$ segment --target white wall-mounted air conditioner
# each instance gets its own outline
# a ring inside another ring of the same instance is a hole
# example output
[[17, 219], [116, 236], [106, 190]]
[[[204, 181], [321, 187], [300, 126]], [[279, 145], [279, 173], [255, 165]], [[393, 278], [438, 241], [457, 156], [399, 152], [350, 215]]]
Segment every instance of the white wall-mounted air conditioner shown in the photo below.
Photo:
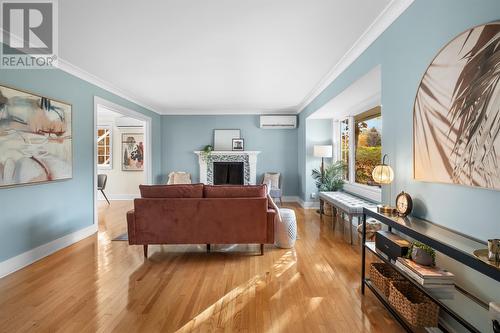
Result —
[[274, 115], [270, 116], [266, 115], [266, 116], [262, 115], [264, 116], [260, 116], [260, 128], [265, 129], [293, 129], [297, 127], [297, 115]]

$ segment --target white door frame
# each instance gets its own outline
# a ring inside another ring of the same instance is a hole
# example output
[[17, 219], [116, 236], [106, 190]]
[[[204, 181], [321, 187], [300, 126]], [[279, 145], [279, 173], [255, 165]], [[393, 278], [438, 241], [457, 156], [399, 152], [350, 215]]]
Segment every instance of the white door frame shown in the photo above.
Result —
[[144, 121], [145, 125], [144, 132], [144, 145], [145, 149], [144, 160], [144, 165], [146, 177], [145, 182], [147, 184], [152, 184], [152, 135], [151, 130], [152, 118], [141, 113], [122, 106], [97, 96], [94, 96], [94, 100], [93, 143], [93, 153], [94, 173], [93, 177], [94, 183], [94, 224], [98, 224], [98, 207], [97, 203], [98, 199], [97, 180], [98, 169], [97, 164], [97, 111], [99, 106], [101, 106], [121, 114], [122, 115]]

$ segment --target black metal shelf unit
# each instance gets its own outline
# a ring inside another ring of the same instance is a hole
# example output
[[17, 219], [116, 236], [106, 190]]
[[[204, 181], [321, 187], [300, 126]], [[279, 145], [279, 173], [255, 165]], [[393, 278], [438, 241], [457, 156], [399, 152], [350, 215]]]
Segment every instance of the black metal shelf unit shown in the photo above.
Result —
[[423, 287], [391, 262], [377, 252], [373, 242], [366, 242], [366, 216], [371, 217], [387, 225], [390, 229], [394, 228], [401, 233], [430, 246], [442, 253], [500, 282], [500, 271], [496, 268], [490, 266], [474, 256], [472, 252], [476, 249], [485, 247], [484, 243], [423, 220], [412, 217], [403, 218], [396, 216], [380, 213], [373, 209], [364, 208], [362, 231], [362, 258], [361, 291], [363, 295], [366, 285], [409, 333], [415, 331], [390, 305], [383, 295], [372, 285], [370, 280], [366, 278], [365, 265], [367, 249], [380, 259], [389, 264], [440, 306], [440, 308], [470, 332], [486, 332], [491, 329], [491, 322], [489, 318], [487, 306], [480, 301], [457, 286], [451, 299], [444, 298]]

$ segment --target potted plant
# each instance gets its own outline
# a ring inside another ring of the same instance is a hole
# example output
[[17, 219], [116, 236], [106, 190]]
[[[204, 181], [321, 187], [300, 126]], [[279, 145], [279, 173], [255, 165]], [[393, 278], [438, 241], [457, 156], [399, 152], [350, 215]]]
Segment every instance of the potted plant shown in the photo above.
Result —
[[413, 242], [409, 249], [407, 257], [412, 260], [421, 265], [428, 266], [435, 266], [435, 259], [436, 255], [434, 249], [427, 245], [419, 242]]
[[212, 151], [214, 150], [212, 145], [206, 145], [201, 152], [201, 156], [204, 161], [208, 161], [208, 160], [210, 156]]
[[[333, 163], [325, 168], [324, 167], [323, 173], [317, 169], [312, 169], [312, 176], [315, 182], [316, 186], [320, 192], [328, 192], [341, 190], [343, 186], [344, 182], [343, 177], [345, 169], [345, 165], [342, 161], [338, 161]], [[331, 209], [330, 205], [326, 205], [323, 207], [325, 215], [331, 215]]]

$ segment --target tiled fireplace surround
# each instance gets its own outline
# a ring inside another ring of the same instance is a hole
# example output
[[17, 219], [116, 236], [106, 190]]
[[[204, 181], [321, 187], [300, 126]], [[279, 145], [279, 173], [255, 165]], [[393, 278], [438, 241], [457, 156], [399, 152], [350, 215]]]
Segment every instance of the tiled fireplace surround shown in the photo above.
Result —
[[256, 184], [256, 178], [257, 156], [261, 151], [213, 151], [206, 159], [200, 150], [193, 152], [198, 155], [200, 175], [200, 182], [206, 184], [213, 184], [213, 162], [244, 162], [244, 185]]

